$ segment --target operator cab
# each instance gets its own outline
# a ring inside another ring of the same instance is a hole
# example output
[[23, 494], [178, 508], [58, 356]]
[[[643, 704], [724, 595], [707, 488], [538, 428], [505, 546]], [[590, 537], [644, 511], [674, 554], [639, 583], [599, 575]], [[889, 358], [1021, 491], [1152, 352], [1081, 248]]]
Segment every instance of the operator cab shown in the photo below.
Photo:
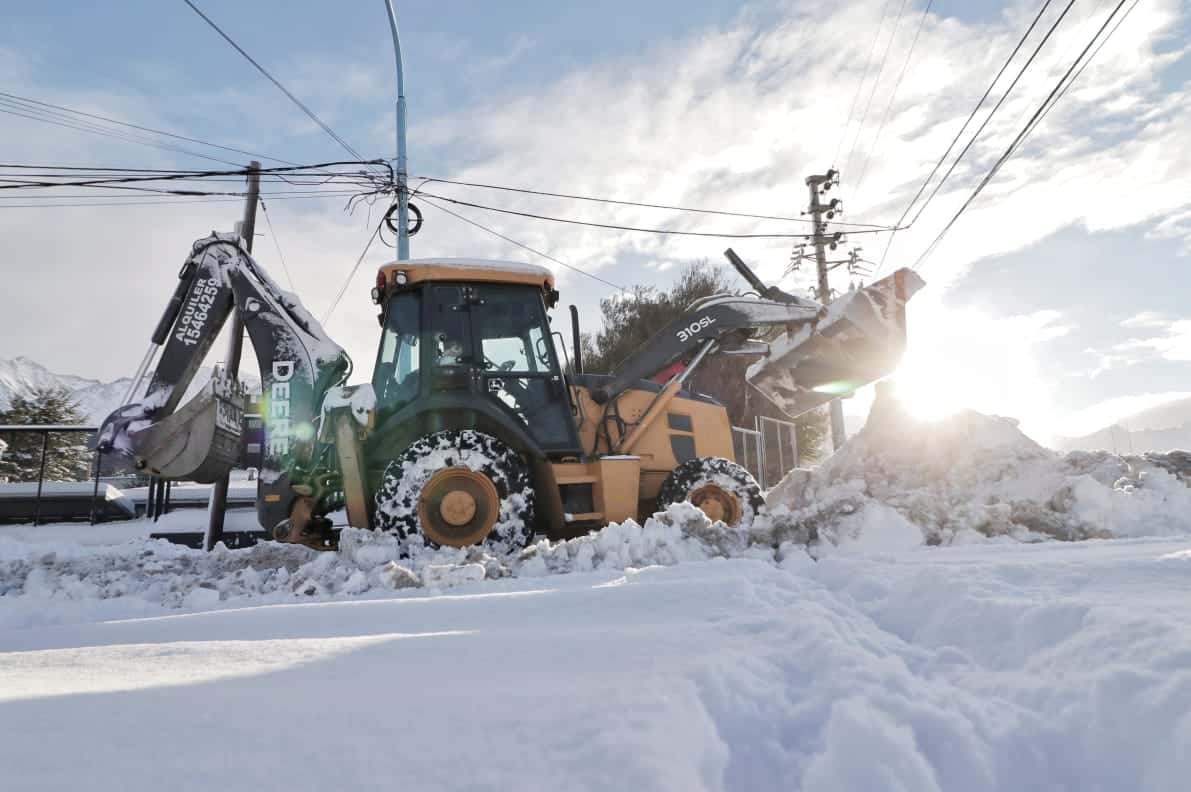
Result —
[[437, 259], [400, 262], [380, 268], [373, 298], [383, 306], [383, 329], [373, 383], [380, 421], [418, 402], [429, 405], [438, 395], [467, 393], [520, 425], [542, 450], [564, 452], [578, 447], [570, 401], [546, 313], [557, 301], [553, 275], [545, 268], [520, 263], [462, 259]]

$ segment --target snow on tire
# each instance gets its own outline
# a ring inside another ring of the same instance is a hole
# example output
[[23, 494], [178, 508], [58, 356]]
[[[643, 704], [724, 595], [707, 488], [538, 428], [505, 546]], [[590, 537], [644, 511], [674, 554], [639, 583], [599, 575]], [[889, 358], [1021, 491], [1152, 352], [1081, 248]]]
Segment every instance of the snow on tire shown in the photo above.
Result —
[[519, 551], [527, 545], [533, 534], [535, 496], [528, 464], [517, 454], [495, 437], [472, 430], [451, 430], [426, 435], [413, 443], [386, 467], [376, 499], [375, 528], [409, 538], [420, 536], [427, 545], [435, 546], [422, 529], [418, 508], [418, 501], [424, 486], [435, 473], [450, 467], [463, 467], [481, 474], [492, 482], [500, 499], [496, 521], [483, 543], [491, 552], [505, 554]]
[[740, 515], [732, 524], [742, 527], [748, 527], [765, 504], [758, 484], [748, 471], [737, 463], [718, 457], [701, 457], [688, 460], [674, 469], [663, 483], [658, 493], [658, 509], [664, 509], [671, 504], [689, 500], [696, 494], [712, 485], [734, 496], [739, 507]]

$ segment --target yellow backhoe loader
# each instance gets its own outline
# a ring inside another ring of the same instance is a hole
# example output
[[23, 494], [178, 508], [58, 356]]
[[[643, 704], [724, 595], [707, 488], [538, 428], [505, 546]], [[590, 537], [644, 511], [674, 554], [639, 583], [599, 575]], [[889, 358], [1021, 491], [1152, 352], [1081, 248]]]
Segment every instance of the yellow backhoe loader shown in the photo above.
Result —
[[[236, 464], [243, 426], [244, 392], [239, 384], [218, 371], [204, 390], [185, 407], [178, 404], [227, 318], [235, 311], [244, 322], [260, 366], [265, 443], [257, 497], [258, 521], [272, 539], [334, 549], [339, 531], [329, 515], [345, 509], [347, 523], [455, 547], [484, 543], [496, 552], [516, 552], [536, 535], [570, 537], [686, 499], [728, 525], [749, 520], [764, 504], [758, 485], [734, 459], [728, 413], [714, 399], [684, 390], [688, 377], [709, 354], [755, 355], [748, 381], [793, 416], [892, 372], [905, 346], [905, 303], [923, 282], [905, 269], [825, 306], [766, 286], [729, 250], [729, 258], [755, 290], [754, 296], [718, 295], [698, 301], [611, 374], [583, 373], [575, 343], [573, 371], [564, 366], [547, 315], [560, 299], [550, 270], [522, 263], [458, 259], [410, 260], [380, 267], [372, 294], [383, 330], [370, 384], [347, 386], [351, 362], [291, 293], [282, 292], [248, 253], [238, 235], [214, 234], [195, 243], [152, 340], [162, 351], [141, 398], [111, 414], [100, 431], [101, 446], [131, 454], [138, 468], [162, 478], [213, 482]], [[671, 372], [661, 385], [649, 380]]]

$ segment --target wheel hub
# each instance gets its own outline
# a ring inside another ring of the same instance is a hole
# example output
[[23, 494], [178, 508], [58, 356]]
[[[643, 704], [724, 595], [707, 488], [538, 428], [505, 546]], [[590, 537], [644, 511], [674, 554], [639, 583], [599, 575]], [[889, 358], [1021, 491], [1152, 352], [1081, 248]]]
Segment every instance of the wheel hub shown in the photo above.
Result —
[[497, 519], [500, 499], [494, 483], [483, 474], [461, 466], [453, 466], [435, 472], [423, 487], [417, 505], [420, 524], [426, 537], [437, 544], [455, 547], [465, 547], [479, 543], [487, 537]]
[[705, 514], [710, 519], [714, 521], [721, 521], [730, 526], [734, 526], [741, 519], [742, 509], [739, 498], [733, 493], [714, 483], [707, 483], [691, 491], [688, 500]]
[[470, 493], [461, 489], [457, 489], [449, 492], [442, 500], [440, 504], [440, 513], [443, 519], [451, 525], [456, 527], [466, 525], [474, 517], [476, 510], [476, 501]]

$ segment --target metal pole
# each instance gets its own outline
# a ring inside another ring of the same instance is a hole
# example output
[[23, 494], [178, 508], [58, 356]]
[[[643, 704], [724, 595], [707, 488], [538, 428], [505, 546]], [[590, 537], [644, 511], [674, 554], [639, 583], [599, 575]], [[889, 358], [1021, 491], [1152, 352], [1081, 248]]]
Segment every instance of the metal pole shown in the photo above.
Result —
[[396, 177], [397, 183], [398, 217], [398, 260], [409, 260], [408, 209], [408, 179], [406, 141], [406, 105], [404, 91], [403, 64], [396, 15], [392, 0], [385, 0], [385, 4], [390, 26], [394, 49], [397, 85], [396, 117], [397, 155]]
[[[830, 178], [826, 175], [814, 175], [806, 178], [810, 201], [808, 211], [812, 214], [814, 231], [813, 239], [817, 267], [818, 283], [818, 298], [820, 303], [827, 304], [831, 302], [831, 297], [825, 248], [827, 239], [825, 222], [823, 218], [824, 207], [819, 201], [819, 187]], [[829, 407], [832, 442], [834, 450], [838, 450], [846, 439], [841, 402], [838, 398], [831, 401]]]
[[[224, 523], [230, 474], [225, 474], [213, 484], [209, 502], [209, 517], [207, 530], [204, 539], [204, 549], [210, 551], [223, 537]], [[255, 222], [260, 190], [260, 163], [254, 160], [249, 165], [247, 178], [248, 186], [243, 218], [239, 228], [248, 253], [252, 252], [255, 233]], [[226, 364], [226, 376], [233, 381], [237, 378], [242, 354], [244, 324], [237, 305], [232, 314]]]
[[155, 494], [154, 511], [153, 521], [157, 522], [162, 514], [163, 510], [163, 506], [165, 489], [165, 480], [158, 478]]
[[95, 525], [96, 521], [96, 502], [98, 495], [99, 482], [101, 473], [102, 459], [103, 451], [97, 447], [95, 453], [95, 471], [93, 491], [90, 507], [89, 520], [89, 525]]
[[41, 504], [45, 471], [47, 461], [49, 432], [42, 432], [43, 439], [38, 484], [35, 506], [34, 526], [40, 525]]

